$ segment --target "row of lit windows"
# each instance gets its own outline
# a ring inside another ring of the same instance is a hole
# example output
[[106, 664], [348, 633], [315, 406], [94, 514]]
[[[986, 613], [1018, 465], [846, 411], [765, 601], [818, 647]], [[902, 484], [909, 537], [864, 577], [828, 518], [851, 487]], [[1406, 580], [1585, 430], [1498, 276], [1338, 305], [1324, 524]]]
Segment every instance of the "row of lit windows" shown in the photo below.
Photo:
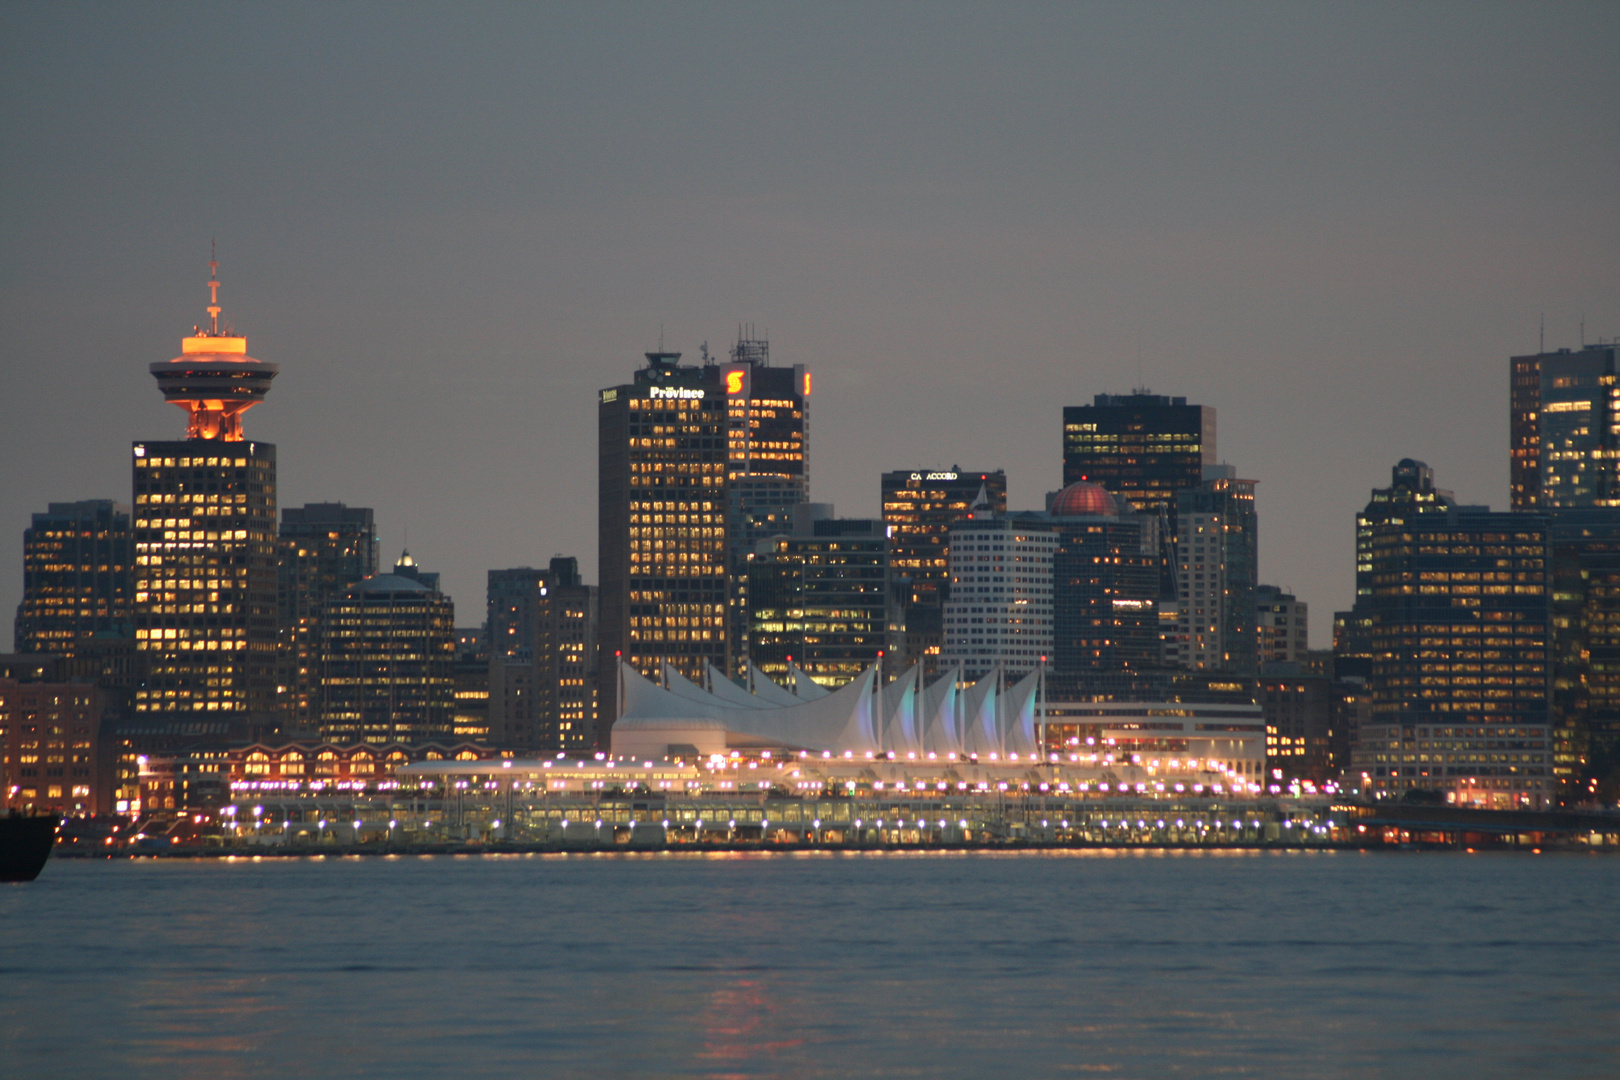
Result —
[[143, 456], [142, 448], [138, 448], [135, 463], [137, 468], [149, 469], [166, 468], [248, 468], [249, 458], [212, 457], [172, 457], [160, 458]]

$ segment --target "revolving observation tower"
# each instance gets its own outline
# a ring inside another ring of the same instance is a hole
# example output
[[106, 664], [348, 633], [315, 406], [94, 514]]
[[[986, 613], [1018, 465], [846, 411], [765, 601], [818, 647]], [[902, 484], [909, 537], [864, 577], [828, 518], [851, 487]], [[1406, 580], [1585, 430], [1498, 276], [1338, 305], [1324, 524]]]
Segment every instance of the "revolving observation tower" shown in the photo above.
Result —
[[187, 439], [243, 441], [241, 415], [264, 398], [279, 367], [247, 356], [245, 336], [236, 336], [228, 325], [222, 332], [219, 319], [217, 261], [210, 260], [208, 328], [194, 327], [192, 336], [183, 338], [182, 355], [168, 362], [152, 363], [150, 369], [166, 399], [188, 412]]

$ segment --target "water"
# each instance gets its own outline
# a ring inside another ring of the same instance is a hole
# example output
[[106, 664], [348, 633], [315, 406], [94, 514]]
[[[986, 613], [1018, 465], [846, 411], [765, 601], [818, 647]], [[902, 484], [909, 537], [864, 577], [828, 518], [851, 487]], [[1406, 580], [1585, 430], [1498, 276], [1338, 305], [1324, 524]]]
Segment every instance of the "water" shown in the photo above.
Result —
[[1408, 1077], [1620, 1077], [1620, 860], [1609, 856], [1286, 853], [1276, 854], [601, 856], [53, 863], [34, 885], [0, 887], [0, 1076], [9, 1077], [983, 1077]]

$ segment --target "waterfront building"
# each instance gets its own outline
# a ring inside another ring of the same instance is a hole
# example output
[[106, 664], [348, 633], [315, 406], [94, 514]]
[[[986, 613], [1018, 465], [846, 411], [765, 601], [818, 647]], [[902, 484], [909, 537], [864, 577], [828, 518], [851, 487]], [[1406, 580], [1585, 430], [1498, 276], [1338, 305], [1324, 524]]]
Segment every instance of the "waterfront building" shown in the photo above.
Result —
[[845, 519], [801, 513], [793, 532], [759, 541], [747, 566], [750, 626], [747, 654], [758, 670], [777, 682], [793, 682], [795, 666], [820, 685], [832, 689], [852, 681], [882, 656], [886, 637], [888, 546], [882, 520]]
[[1002, 470], [964, 470], [954, 465], [948, 470], [896, 470], [881, 474], [882, 515], [890, 543], [891, 604], [887, 654], [903, 667], [922, 662], [936, 667], [944, 639], [944, 607], [950, 593], [949, 532], [954, 525], [969, 517], [975, 500], [982, 490], [993, 513], [1006, 514], [1006, 473]]
[[1255, 590], [1255, 614], [1257, 641], [1257, 659], [1260, 664], [1305, 662], [1310, 651], [1308, 633], [1308, 605], [1292, 594], [1274, 585], [1258, 585]]
[[1334, 727], [1341, 708], [1342, 689], [1326, 675], [1305, 673], [1297, 661], [1273, 661], [1264, 666], [1258, 682], [1258, 697], [1264, 719], [1266, 734], [1266, 785], [1284, 787], [1295, 781], [1308, 781], [1318, 786], [1337, 779], [1347, 760], [1337, 755], [1343, 741]]
[[337, 741], [390, 741], [423, 742], [453, 735], [455, 644], [453, 602], [437, 588], [437, 575], [421, 572], [407, 551], [389, 573], [374, 575], [354, 584], [327, 605], [322, 615], [321, 662], [322, 708], [319, 729], [321, 739]]
[[[215, 812], [239, 799], [241, 805], [225, 815], [232, 825], [241, 826], [262, 839], [286, 839], [292, 824], [284, 816], [285, 800], [327, 792], [344, 792], [391, 784], [395, 770], [414, 763], [498, 761], [496, 750], [470, 741], [449, 739], [419, 743], [393, 742], [342, 742], [311, 740], [259, 742], [244, 745], [200, 747], [146, 756], [140, 764], [138, 800], [132, 813], [160, 819]], [[318, 831], [322, 826], [311, 820], [307, 826]]]
[[60, 678], [60, 665], [55, 658], [40, 658], [48, 661], [42, 668], [31, 671], [17, 670], [20, 665], [7, 664], [0, 678], [0, 810], [79, 816], [110, 812], [108, 774], [102, 763], [101, 731], [105, 717], [106, 695], [90, 682], [32, 681], [35, 677]]
[[1053, 621], [1053, 669], [1061, 675], [1111, 669], [1139, 669], [1158, 665], [1160, 651], [1156, 605], [1160, 582], [1158, 516], [1132, 512], [1101, 485], [1079, 480], [1052, 496], [1047, 510], [1059, 540], [1053, 563], [1052, 617]]
[[132, 613], [133, 557], [130, 507], [107, 499], [49, 503], [46, 513], [35, 513], [23, 539], [23, 597], [17, 611], [13, 635], [17, 652], [41, 652], [74, 656], [91, 637], [133, 639]]
[[1060, 539], [1051, 519], [1044, 514], [1026, 513], [1003, 515], [993, 512], [987, 491], [982, 489], [969, 518], [951, 527], [948, 540], [949, 590], [944, 613], [944, 644], [940, 655], [941, 669], [959, 665], [967, 679], [978, 679], [999, 667], [1015, 677], [1044, 666], [1054, 652], [1053, 600], [1055, 563]]
[[1511, 507], [1516, 510], [1620, 506], [1620, 391], [1616, 367], [1620, 344], [1601, 344], [1514, 357], [1510, 360], [1510, 441]]
[[[1366, 618], [1373, 714], [1361, 727], [1350, 770], [1364, 792], [1377, 797], [1399, 796], [1411, 788], [1440, 792], [1452, 803], [1501, 808], [1545, 806], [1555, 795], [1551, 761], [1549, 699], [1552, 649], [1548, 521], [1543, 515], [1491, 512], [1485, 507], [1457, 505], [1443, 496], [1432, 499], [1432, 476], [1420, 463], [1404, 460], [1394, 469], [1392, 488], [1377, 491], [1358, 521], [1358, 615]], [[1402, 502], [1412, 509], [1404, 514], [1391, 509]]]
[[369, 508], [349, 507], [340, 502], [307, 504], [283, 509], [277, 547], [278, 668], [276, 690], [285, 731], [314, 731], [321, 713], [319, 656], [322, 631], [320, 621], [325, 606], [349, 586], [378, 572], [378, 544], [373, 511]]
[[1210, 466], [1201, 485], [1176, 492], [1175, 589], [1174, 625], [1165, 643], [1164, 663], [1197, 671], [1219, 671], [1252, 678], [1257, 672], [1258, 643], [1255, 596], [1258, 579], [1257, 518], [1254, 505], [1255, 481], [1238, 479], [1231, 465]]
[[209, 324], [183, 339], [181, 357], [150, 365], [164, 397], [187, 411], [187, 434], [183, 441], [135, 443], [133, 447], [134, 531], [133, 633], [146, 676], [134, 695], [136, 716], [186, 723], [222, 718], [242, 737], [275, 729], [276, 571], [276, 459], [274, 446], [244, 439], [241, 415], [264, 398], [279, 368], [246, 355], [246, 338], [220, 328], [217, 272], [210, 278]]
[[599, 602], [597, 589], [582, 582], [575, 557], [553, 557], [547, 570], [520, 568], [489, 572], [489, 624], [491, 640], [489, 665], [490, 739], [503, 747], [582, 753], [596, 745], [599, 690], [596, 677]]
[[[623, 658], [643, 674], [657, 672], [666, 659], [688, 678], [703, 679], [707, 663], [730, 671], [728, 632], [728, 478], [731, 459], [731, 397], [744, 396], [744, 380], [722, 379], [722, 365], [681, 366], [679, 353], [654, 351], [630, 382], [599, 393], [599, 608], [598, 671], [612, 671], [615, 658]], [[601, 680], [599, 742], [617, 711], [616, 681]]]
[[729, 363], [718, 371], [727, 411], [727, 530], [729, 639], [733, 647], [732, 667], [739, 673], [746, 665], [745, 646], [749, 635], [748, 561], [761, 540], [785, 531], [794, 509], [809, 500], [809, 399], [813, 381], [805, 365], [771, 367], [768, 340], [749, 329], [732, 347]]

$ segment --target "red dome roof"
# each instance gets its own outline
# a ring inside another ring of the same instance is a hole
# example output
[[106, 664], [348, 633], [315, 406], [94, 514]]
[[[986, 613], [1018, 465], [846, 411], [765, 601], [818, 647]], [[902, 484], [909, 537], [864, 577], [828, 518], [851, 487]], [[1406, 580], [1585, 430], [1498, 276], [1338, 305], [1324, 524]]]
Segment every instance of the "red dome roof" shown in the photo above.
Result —
[[1049, 513], [1055, 517], [1092, 516], [1118, 516], [1121, 510], [1113, 495], [1100, 485], [1085, 481], [1079, 481], [1068, 486], [1058, 493], [1051, 505]]

